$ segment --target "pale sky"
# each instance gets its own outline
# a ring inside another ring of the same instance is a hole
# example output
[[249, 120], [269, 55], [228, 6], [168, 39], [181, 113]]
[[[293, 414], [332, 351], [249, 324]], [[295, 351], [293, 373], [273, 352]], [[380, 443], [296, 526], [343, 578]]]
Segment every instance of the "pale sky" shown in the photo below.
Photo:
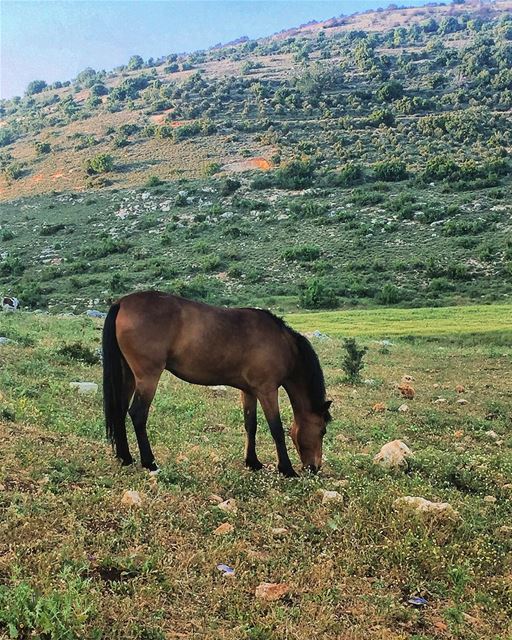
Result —
[[[315, 19], [319, 20], [388, 5], [387, 0], [262, 0], [66, 0], [0, 0], [1, 71], [0, 96], [6, 98], [22, 94], [30, 81], [40, 79], [49, 82], [71, 80], [86, 67], [109, 70], [126, 63], [131, 55], [139, 53], [145, 60], [151, 57], [157, 58], [173, 53], [207, 48], [219, 42], [226, 42], [244, 35], [257, 38]], [[407, 7], [425, 4], [427, 0], [406, 0]]]

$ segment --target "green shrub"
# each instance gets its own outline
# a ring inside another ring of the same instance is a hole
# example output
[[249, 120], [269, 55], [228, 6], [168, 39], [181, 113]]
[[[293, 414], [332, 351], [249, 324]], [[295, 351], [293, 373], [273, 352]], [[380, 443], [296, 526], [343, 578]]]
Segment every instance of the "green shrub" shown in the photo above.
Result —
[[94, 157], [86, 160], [85, 166], [87, 174], [92, 175], [100, 174], [112, 171], [114, 164], [114, 160], [112, 156], [105, 153], [101, 153]]
[[315, 278], [301, 286], [299, 301], [300, 307], [307, 309], [329, 309], [337, 307], [337, 297], [334, 288], [322, 280], [317, 278]]
[[148, 188], [156, 187], [160, 186], [164, 184], [164, 181], [159, 178], [159, 177], [155, 175], [151, 175], [148, 179], [145, 184], [145, 187]]
[[298, 246], [289, 248], [284, 252], [283, 256], [286, 261], [290, 261], [311, 262], [315, 260], [320, 257], [321, 253], [321, 249], [319, 247], [312, 245], [300, 245]]
[[404, 180], [408, 177], [406, 166], [404, 162], [395, 158], [390, 159], [379, 162], [374, 165], [374, 171], [376, 179], [388, 182], [392, 182]]
[[51, 152], [51, 144], [47, 142], [44, 142], [36, 141], [35, 146], [36, 153], [39, 157], [40, 156], [47, 154]]
[[402, 296], [399, 288], [393, 284], [387, 282], [379, 293], [377, 297], [377, 301], [381, 304], [395, 304], [401, 301]]
[[75, 342], [73, 343], [64, 345], [57, 350], [57, 354], [61, 357], [91, 365], [97, 364], [101, 361], [99, 355], [88, 347], [79, 342]]
[[353, 384], [360, 382], [360, 374], [365, 365], [363, 361], [364, 356], [368, 350], [367, 347], [360, 348], [355, 339], [353, 338], [344, 339], [343, 344], [345, 351], [341, 364], [342, 368], [346, 375], [346, 380]]

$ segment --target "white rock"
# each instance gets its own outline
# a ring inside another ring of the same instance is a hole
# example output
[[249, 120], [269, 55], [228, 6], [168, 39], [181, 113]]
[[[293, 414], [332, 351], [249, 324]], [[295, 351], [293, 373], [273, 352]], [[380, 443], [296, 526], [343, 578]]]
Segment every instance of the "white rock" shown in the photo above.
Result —
[[446, 398], [439, 397], [433, 402], [436, 404], [446, 403]]
[[124, 492], [124, 493], [121, 499], [121, 504], [128, 506], [140, 506], [142, 503], [142, 499], [138, 491], [132, 490], [128, 490]]
[[412, 452], [408, 446], [402, 441], [397, 439], [384, 445], [379, 452], [373, 459], [374, 463], [389, 469], [397, 469], [407, 466], [407, 458], [412, 456]]
[[236, 513], [237, 509], [236, 503], [235, 499], [231, 498], [230, 498], [216, 505], [217, 507], [223, 511], [227, 512]]
[[498, 435], [494, 430], [490, 430], [485, 432], [485, 435], [490, 438], [494, 440], [497, 440], [499, 436]]
[[409, 411], [409, 407], [408, 405], [404, 403], [398, 407], [398, 411], [401, 412], [407, 412]]
[[321, 489], [320, 488], [319, 493], [322, 497], [322, 504], [336, 503], [343, 502], [343, 497], [338, 491]]
[[420, 514], [431, 514], [453, 519], [458, 518], [458, 512], [448, 503], [440, 503], [432, 502], [421, 497], [413, 496], [404, 496], [396, 499], [393, 503], [393, 508], [397, 510], [410, 510]]
[[97, 393], [98, 389], [98, 384], [91, 382], [70, 382], [69, 384], [70, 388], [74, 388], [78, 390], [78, 393], [82, 395], [92, 395]]
[[488, 495], [484, 497], [484, 501], [487, 503], [491, 503], [492, 504], [496, 503], [497, 500], [495, 496], [489, 495]]

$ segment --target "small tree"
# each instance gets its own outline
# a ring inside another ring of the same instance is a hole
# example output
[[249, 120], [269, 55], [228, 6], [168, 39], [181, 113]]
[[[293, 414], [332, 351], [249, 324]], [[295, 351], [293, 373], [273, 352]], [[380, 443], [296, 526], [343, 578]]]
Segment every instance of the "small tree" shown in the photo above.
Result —
[[108, 172], [112, 170], [114, 165], [114, 161], [113, 157], [104, 153], [102, 153], [90, 159], [86, 160], [85, 167], [86, 171], [88, 175], [94, 175]]
[[144, 64], [144, 62], [143, 58], [139, 55], [134, 55], [130, 57], [127, 67], [131, 70], [134, 70], [142, 68]]
[[41, 92], [45, 89], [47, 88], [47, 83], [43, 80], [34, 80], [29, 83], [26, 89], [26, 95], [31, 95], [36, 94]]
[[342, 360], [342, 367], [346, 375], [346, 380], [353, 384], [360, 382], [360, 373], [364, 366], [363, 358], [367, 351], [367, 347], [358, 348], [359, 346], [354, 338], [349, 338], [344, 340], [344, 347], [346, 352]]

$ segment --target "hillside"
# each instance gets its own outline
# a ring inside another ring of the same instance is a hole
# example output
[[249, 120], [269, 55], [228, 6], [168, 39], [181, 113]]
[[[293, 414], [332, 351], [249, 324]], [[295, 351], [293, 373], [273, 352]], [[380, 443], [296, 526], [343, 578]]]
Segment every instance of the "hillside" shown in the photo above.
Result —
[[125, 67], [107, 73], [86, 69], [73, 81], [48, 86], [32, 82], [25, 97], [2, 102], [1, 147], [0, 289], [22, 298], [27, 306], [59, 310], [103, 306], [109, 298], [136, 287], [170, 288], [195, 297], [225, 303], [256, 303], [285, 308], [318, 308], [345, 305], [400, 304], [410, 306], [504, 300], [512, 291], [511, 187], [510, 170], [512, 87], [512, 1], [469, 4], [376, 11], [303, 26], [257, 41], [245, 41], [187, 55], [145, 61], [134, 55]]

